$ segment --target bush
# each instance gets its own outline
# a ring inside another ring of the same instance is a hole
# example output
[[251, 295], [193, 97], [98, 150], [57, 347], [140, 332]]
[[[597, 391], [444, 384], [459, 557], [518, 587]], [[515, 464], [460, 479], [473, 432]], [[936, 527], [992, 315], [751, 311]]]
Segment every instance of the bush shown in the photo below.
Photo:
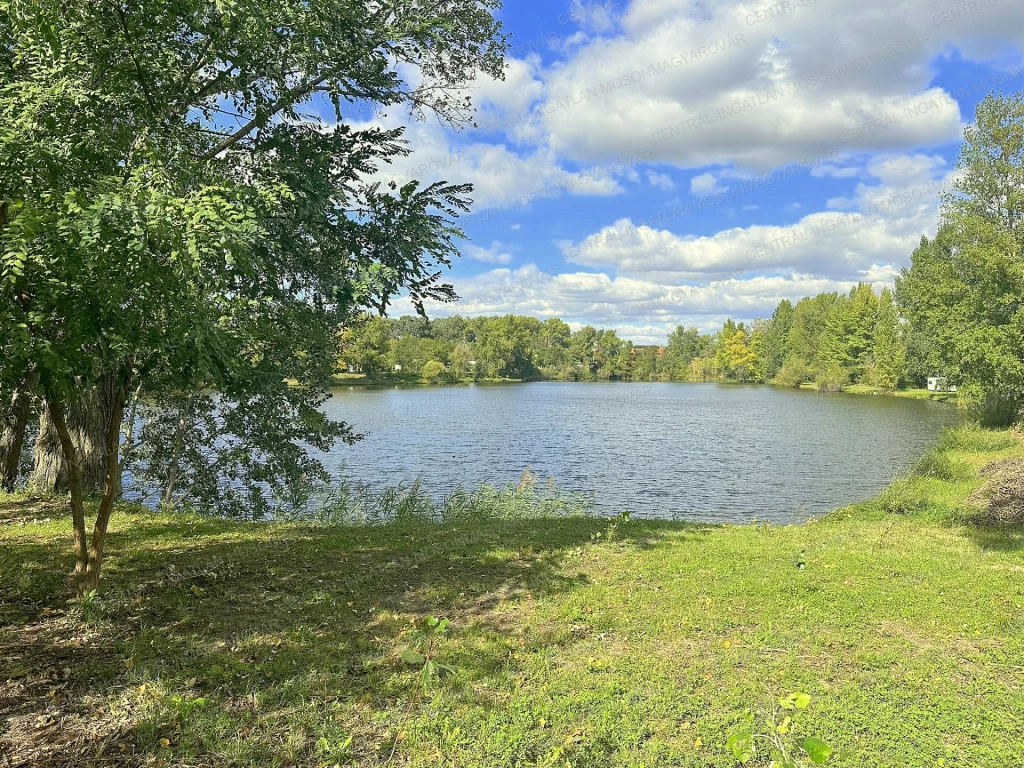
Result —
[[971, 420], [979, 423], [982, 427], [993, 428], [1003, 428], [1011, 426], [1021, 418], [1022, 408], [1022, 401], [1020, 395], [1015, 393], [993, 392], [967, 392], [961, 394], [960, 400], [967, 411]]
[[813, 378], [812, 372], [807, 364], [803, 360], [790, 358], [792, 359], [787, 360], [776, 376], [775, 383], [780, 386], [789, 387], [798, 387], [812, 380]]
[[848, 385], [849, 381], [849, 377], [838, 365], [832, 365], [821, 370], [816, 377], [816, 381], [819, 391], [831, 393], [837, 393], [843, 391], [844, 387]]
[[424, 365], [421, 376], [425, 381], [436, 384], [445, 382], [450, 380], [450, 376], [445, 365], [439, 361], [431, 360]]

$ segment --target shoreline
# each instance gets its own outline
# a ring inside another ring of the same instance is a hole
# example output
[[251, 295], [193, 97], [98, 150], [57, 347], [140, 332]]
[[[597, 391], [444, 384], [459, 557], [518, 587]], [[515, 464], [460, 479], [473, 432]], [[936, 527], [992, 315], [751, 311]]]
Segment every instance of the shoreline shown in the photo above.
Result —
[[[812, 382], [795, 387], [766, 382], [705, 381], [606, 379], [602, 380], [569, 380], [542, 378], [534, 379], [462, 379], [455, 381], [434, 383], [412, 378], [378, 379], [370, 381], [361, 375], [347, 374], [343, 377], [335, 376], [334, 388], [354, 388], [375, 389], [390, 388], [427, 389], [456, 388], [478, 385], [496, 385], [546, 383], [581, 384], [661, 384], [769, 387], [780, 390], [819, 391], [818, 385]], [[821, 393], [895, 397], [946, 403], [959, 403], [959, 397], [957, 392], [941, 392], [918, 388], [887, 390], [864, 384], [853, 384], [837, 392]]]

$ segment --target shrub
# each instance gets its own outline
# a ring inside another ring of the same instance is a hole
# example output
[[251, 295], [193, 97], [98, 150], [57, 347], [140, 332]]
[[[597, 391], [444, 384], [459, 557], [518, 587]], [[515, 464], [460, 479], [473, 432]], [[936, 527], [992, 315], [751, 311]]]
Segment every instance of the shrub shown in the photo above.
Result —
[[791, 387], [798, 387], [812, 380], [813, 376], [812, 372], [807, 364], [803, 360], [792, 358], [787, 360], [776, 376], [775, 383], [780, 386]]
[[450, 378], [448, 371], [445, 365], [439, 361], [431, 360], [424, 365], [421, 375], [424, 380], [435, 384], [448, 381]]
[[849, 377], [838, 365], [831, 365], [821, 370], [816, 377], [816, 381], [819, 391], [833, 393], [841, 392], [849, 382]]
[[1023, 402], [1019, 394], [1002, 392], [968, 392], [961, 393], [960, 401], [966, 410], [970, 419], [987, 428], [1003, 428], [1011, 426], [1021, 418]]

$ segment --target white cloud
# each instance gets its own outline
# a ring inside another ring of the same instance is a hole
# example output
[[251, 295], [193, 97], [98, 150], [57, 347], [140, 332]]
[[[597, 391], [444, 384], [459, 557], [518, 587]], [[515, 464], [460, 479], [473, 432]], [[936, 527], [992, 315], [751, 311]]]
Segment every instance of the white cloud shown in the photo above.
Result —
[[506, 246], [495, 240], [487, 249], [470, 243], [463, 246], [462, 250], [465, 256], [480, 262], [495, 264], [507, 264], [512, 261], [512, 255], [506, 250]]
[[[1024, 3], [995, 2], [948, 22], [941, 22], [951, 0], [827, 0], [779, 12], [780, 3], [735, 0], [681, 6], [676, 0], [633, 0], [622, 17], [623, 34], [591, 38], [566, 60], [538, 73], [545, 85], [545, 101], [531, 113], [558, 154], [587, 162], [649, 148], [654, 160], [689, 167], [731, 163], [760, 170], [833, 149], [847, 152], [890, 151], [955, 141], [961, 133], [961, 116], [955, 99], [932, 84], [932, 60], [956, 47], [972, 59], [991, 61], [1004, 53], [1006, 44], [1024, 42]], [[774, 18], [768, 18], [763, 9], [775, 6]], [[931, 102], [923, 113], [917, 106]]]
[[669, 175], [651, 171], [647, 171], [647, 179], [652, 186], [663, 191], [671, 191], [675, 189], [675, 183]]
[[710, 236], [686, 236], [624, 218], [577, 243], [559, 244], [567, 260], [582, 266], [612, 269], [618, 274], [663, 281], [691, 281], [708, 275], [789, 270], [836, 280], [870, 279], [880, 267], [905, 263], [921, 236], [935, 231], [941, 194], [949, 189], [954, 174], [941, 158], [918, 155], [876, 158], [865, 171], [876, 179], [876, 184], [858, 184], [854, 198], [837, 207], [853, 209], [845, 212], [830, 211], [810, 213], [789, 226], [757, 225], [727, 229]]
[[[442, 180], [452, 183], [471, 183], [474, 187], [473, 197], [476, 211], [517, 201], [521, 205], [565, 195], [600, 196], [620, 194], [623, 190], [617, 179], [637, 165], [635, 159], [629, 163], [625, 160], [600, 165], [584, 166], [580, 171], [567, 169], [553, 149], [541, 147], [520, 151], [503, 143], [474, 142], [466, 143], [436, 123], [424, 122], [407, 125], [405, 136], [411, 151], [409, 155], [379, 169], [375, 179], [400, 185], [413, 180], [429, 183]], [[380, 125], [393, 128], [399, 121], [386, 120], [354, 124], [355, 129], [365, 129]]]
[[712, 173], [708, 172], [697, 176], [691, 179], [690, 188], [692, 194], [700, 196], [713, 194], [720, 189], [717, 177]]

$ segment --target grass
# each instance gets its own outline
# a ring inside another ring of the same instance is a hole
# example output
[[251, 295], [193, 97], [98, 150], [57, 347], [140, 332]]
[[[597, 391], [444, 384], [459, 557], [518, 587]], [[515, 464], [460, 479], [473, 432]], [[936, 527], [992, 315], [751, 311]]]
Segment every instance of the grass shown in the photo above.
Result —
[[[883, 389], [867, 384], [853, 384], [842, 387], [843, 393], [850, 394], [882, 395], [923, 400], [932, 400], [942, 402], [958, 402], [958, 392], [940, 392], [917, 388], [890, 390]], [[802, 384], [800, 388], [811, 389], [818, 389], [817, 383]]]
[[[912, 474], [878, 498], [799, 526], [717, 526], [589, 517], [465, 516], [457, 522], [433, 523], [412, 517], [382, 526], [252, 524], [122, 509], [114, 520], [104, 592], [88, 600], [69, 603], [70, 527], [62, 512], [43, 503], [13, 497], [0, 507], [0, 763], [12, 766], [445, 766], [453, 768], [639, 768], [732, 766], [725, 739], [750, 713], [762, 720], [779, 697], [800, 690], [814, 698], [799, 727], [835, 746], [832, 766], [960, 766], [1004, 768], [1024, 763], [1024, 528], [971, 526], [966, 498], [980, 483], [976, 470], [993, 459], [1024, 454], [1021, 436], [965, 429], [948, 433]], [[457, 669], [456, 679], [417, 692], [417, 670], [400, 659], [416, 628], [429, 616], [447, 616], [454, 629], [434, 648], [438, 661]]]

